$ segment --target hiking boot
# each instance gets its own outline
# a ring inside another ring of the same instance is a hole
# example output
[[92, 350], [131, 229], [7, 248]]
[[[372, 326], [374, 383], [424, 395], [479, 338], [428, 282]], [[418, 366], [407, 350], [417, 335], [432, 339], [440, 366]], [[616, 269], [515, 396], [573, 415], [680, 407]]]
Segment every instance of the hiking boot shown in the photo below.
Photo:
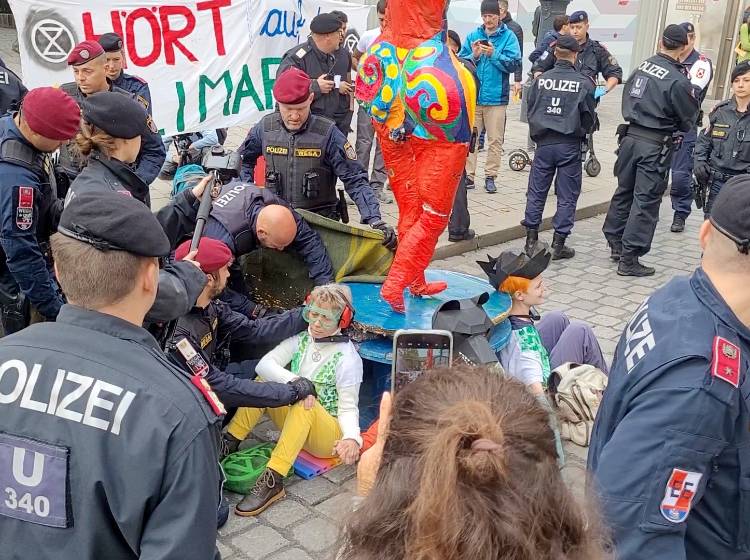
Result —
[[552, 260], [569, 259], [575, 256], [575, 249], [565, 246], [566, 236], [554, 232], [552, 246]]
[[241, 442], [242, 441], [227, 432], [221, 434], [220, 444], [219, 449], [219, 457], [220, 461], [227, 457], [229, 455], [237, 451]]
[[497, 192], [497, 188], [494, 181], [494, 177], [487, 177], [485, 180], [485, 189], [487, 193], [492, 194], [493, 194]]
[[463, 233], [459, 234], [449, 233], [449, 242], [457, 242], [474, 239], [476, 235], [474, 229], [468, 229]]
[[536, 246], [538, 242], [538, 229], [526, 228], [526, 240], [524, 248], [526, 255], [530, 257], [533, 256]]
[[620, 258], [617, 274], [623, 276], [643, 277], [655, 275], [655, 269], [641, 264], [636, 256], [628, 255], [622, 255]]
[[469, 190], [473, 190], [475, 187], [475, 182], [473, 178], [467, 176], [466, 181], [466, 189]]
[[255, 516], [261, 513], [275, 502], [285, 497], [285, 492], [283, 484], [283, 477], [272, 469], [266, 468], [256, 482], [250, 493], [243, 498], [237, 505], [235, 509], [235, 513], [240, 516]]
[[684, 231], [685, 227], [685, 218], [681, 217], [682, 216], [675, 215], [671, 226], [670, 231], [674, 233], [679, 233]]
[[611, 252], [610, 259], [615, 262], [619, 262], [621, 257], [622, 251], [622, 242], [608, 242]]

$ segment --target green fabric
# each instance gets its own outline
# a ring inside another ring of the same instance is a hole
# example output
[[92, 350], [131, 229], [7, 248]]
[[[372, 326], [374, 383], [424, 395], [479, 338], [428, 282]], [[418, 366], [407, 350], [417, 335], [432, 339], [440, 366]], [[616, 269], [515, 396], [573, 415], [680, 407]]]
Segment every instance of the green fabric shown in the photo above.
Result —
[[[298, 211], [321, 237], [331, 259], [336, 282], [383, 282], [393, 260], [393, 253], [382, 245], [383, 233], [365, 226], [341, 223], [304, 210]], [[287, 308], [300, 305], [313, 286], [303, 259], [291, 249], [283, 252], [261, 249], [243, 257], [241, 264], [253, 300], [268, 306]]]
[[228, 455], [221, 463], [226, 478], [224, 486], [227, 490], [241, 494], [248, 494], [259, 477], [265, 469], [275, 446], [275, 443], [263, 443]]
[[740, 28], [740, 48], [747, 53], [743, 56], [737, 56], [737, 64], [746, 60], [750, 60], [750, 30], [748, 24], [743, 23]]
[[[315, 386], [318, 400], [325, 410], [333, 417], [337, 417], [338, 409], [338, 394], [336, 386], [336, 370], [343, 356], [343, 352], [336, 352], [333, 356], [320, 366], [311, 380]], [[298, 348], [292, 358], [290, 369], [293, 374], [298, 375], [301, 361], [311, 341], [310, 335], [306, 332], [300, 335], [300, 340]]]
[[533, 325], [529, 325], [515, 331], [517, 335], [521, 352], [536, 354], [542, 364], [543, 384], [546, 388], [551, 371], [548, 352], [543, 345], [538, 331]]

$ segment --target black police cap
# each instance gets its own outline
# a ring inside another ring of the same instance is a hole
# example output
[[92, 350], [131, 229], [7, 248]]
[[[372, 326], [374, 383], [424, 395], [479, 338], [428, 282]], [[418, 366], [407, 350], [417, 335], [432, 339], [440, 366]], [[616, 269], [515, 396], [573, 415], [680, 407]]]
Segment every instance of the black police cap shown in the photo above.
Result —
[[710, 221], [715, 228], [735, 242], [740, 252], [744, 254], [750, 253], [750, 175], [743, 174], [734, 177], [727, 181], [718, 194], [712, 206], [711, 211]]
[[326, 34], [336, 32], [341, 28], [342, 24], [335, 14], [329, 13], [321, 13], [313, 18], [310, 25], [310, 30], [315, 33], [320, 34]]
[[156, 128], [150, 116], [140, 103], [127, 95], [116, 92], [99, 92], [87, 96], [81, 103], [82, 113], [84, 120], [116, 138], [130, 139], [151, 134], [156, 132]]
[[573, 36], [569, 35], [561, 35], [557, 40], [555, 46], [564, 49], [574, 52], [580, 52], [581, 48], [577, 40]]
[[731, 76], [731, 80], [732, 82], [737, 78], [746, 74], [750, 72], [750, 61], [744, 61], [737, 64], [732, 71]]
[[691, 33], [695, 33], [695, 30], [694, 25], [690, 22], [684, 22], [679, 25], [689, 34]]
[[110, 190], [84, 192], [76, 195], [68, 204], [61, 214], [57, 233], [89, 244], [100, 251], [122, 251], [144, 257], [162, 257], [169, 254], [171, 247], [169, 240], [160, 224], [148, 207], [133, 197]]
[[118, 34], [114, 33], [106, 33], [99, 37], [98, 42], [101, 45], [105, 52], [116, 52], [122, 50], [123, 46], [123, 40]]
[[684, 46], [688, 44], [687, 32], [681, 25], [673, 24], [669, 24], [665, 29], [663, 33], [663, 39], [673, 44], [680, 46]]
[[569, 18], [569, 23], [578, 23], [590, 21], [587, 12], [582, 10], [579, 10], [572, 13]]

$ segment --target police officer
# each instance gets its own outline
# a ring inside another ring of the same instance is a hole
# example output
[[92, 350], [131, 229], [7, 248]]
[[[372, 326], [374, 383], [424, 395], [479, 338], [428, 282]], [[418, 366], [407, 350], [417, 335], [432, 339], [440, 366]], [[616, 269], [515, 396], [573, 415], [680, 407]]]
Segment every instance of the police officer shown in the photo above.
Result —
[[[677, 233], [684, 231], [685, 221], [691, 212], [693, 193], [691, 188], [694, 159], [694, 151], [696, 143], [698, 127], [702, 126], [703, 116], [703, 111], [699, 111], [698, 117], [694, 126], [689, 132], [683, 135], [673, 157], [671, 166], [672, 182], [670, 193], [674, 215], [670, 231]], [[712, 61], [694, 49], [695, 41], [695, 28], [691, 22], [679, 24], [686, 30], [688, 39], [687, 55], [682, 62], [688, 72], [688, 76], [695, 89], [697, 99], [701, 105], [707, 94], [709, 85], [713, 77]]]
[[[587, 12], [581, 10], [571, 13], [569, 20], [569, 34], [576, 39], [581, 48], [576, 58], [574, 65], [576, 69], [596, 83], [600, 73], [606, 81], [605, 91], [596, 95], [600, 96], [610, 91], [622, 82], [623, 72], [616, 60], [609, 52], [605, 46], [589, 37], [589, 20]], [[554, 46], [554, 42], [536, 61], [532, 67], [532, 71], [535, 76], [553, 68], [556, 60]]]
[[[60, 87], [80, 103], [89, 95], [99, 92], [108, 91], [114, 91], [136, 99], [136, 96], [113, 85], [106, 76], [106, 60], [104, 51], [99, 43], [92, 41], [84, 41], [76, 46], [69, 55], [67, 61], [73, 69], [75, 82], [65, 83]], [[141, 148], [136, 161], [135, 173], [142, 179], [145, 184], [150, 185], [157, 177], [165, 158], [166, 152], [160, 136], [155, 132], [141, 137]], [[71, 182], [81, 171], [84, 163], [71, 143], [60, 150], [59, 165]]]
[[617, 273], [624, 276], [647, 276], [655, 274], [655, 269], [640, 264], [639, 257], [649, 252], [659, 215], [659, 207], [667, 184], [666, 180], [673, 152], [673, 135], [676, 131], [689, 132], [696, 123], [699, 107], [693, 88], [680, 61], [688, 41], [685, 29], [678, 25], [671, 24], [665, 28], [660, 44], [660, 52], [642, 63], [630, 77], [623, 92], [622, 113], [628, 124], [619, 125], [618, 132], [620, 142], [614, 172], [618, 180], [618, 187], [613, 196], [603, 227], [603, 232], [611, 248], [612, 259], [619, 262]]
[[[281, 251], [291, 248], [297, 251], [308, 266], [310, 276], [316, 285], [320, 285], [332, 282], [334, 278], [332, 263], [320, 236], [305, 222], [303, 218], [286, 203], [267, 188], [256, 187], [252, 184], [233, 182], [223, 186], [214, 201], [211, 213], [205, 228], [205, 236], [222, 241], [229, 247], [235, 257], [249, 253], [261, 247]], [[233, 288], [238, 289], [243, 285], [241, 277], [235, 277], [230, 284]]]
[[731, 560], [748, 559], [750, 552], [750, 440], [748, 403], [750, 343], [750, 303], [746, 296], [750, 273], [750, 183], [747, 176], [732, 178], [716, 199], [711, 218], [702, 225], [699, 238], [703, 254], [701, 266], [690, 277], [676, 278], [648, 298], [634, 314], [617, 347], [607, 387], [596, 418], [588, 459], [606, 524], [611, 528], [617, 560], [664, 559], [701, 560], [712, 559]]
[[157, 293], [158, 258], [169, 253], [170, 245], [158, 222], [142, 203], [117, 193], [102, 191], [81, 194], [77, 203], [63, 210], [57, 234], [51, 240], [58, 278], [70, 301], [61, 311], [57, 322], [37, 324], [0, 341], [0, 405], [3, 428], [0, 437], [0, 476], [4, 499], [0, 503], [0, 539], [11, 558], [29, 557], [74, 560], [85, 558], [221, 558], [216, 548], [216, 515], [221, 493], [217, 446], [223, 407], [203, 379], [173, 365], [141, 324]]
[[705, 216], [709, 215], [714, 200], [725, 183], [733, 176], [750, 172], [750, 119], [747, 114], [750, 104], [750, 62], [746, 61], [736, 65], [731, 74], [733, 95], [730, 99], [718, 104], [710, 114], [708, 127], [699, 136], [695, 151], [695, 166], [694, 173], [698, 184], [697, 193], [699, 208], [703, 206]]
[[277, 71], [279, 77], [290, 67], [296, 67], [312, 78], [309, 90], [314, 93], [312, 108], [313, 114], [324, 116], [334, 121], [344, 136], [349, 134], [351, 98], [350, 94], [353, 90], [351, 83], [351, 57], [348, 57], [348, 68], [342, 56], [337, 63], [335, 55], [344, 39], [339, 19], [332, 13], [322, 13], [314, 17], [310, 24], [311, 33], [306, 43], [294, 47], [284, 54], [282, 61]]
[[80, 109], [73, 99], [61, 90], [52, 88], [37, 88], [26, 94], [19, 112], [4, 116], [0, 120], [0, 229], [0, 244], [3, 254], [0, 260], [0, 301], [3, 327], [6, 334], [20, 330], [30, 322], [30, 303], [45, 319], [54, 320], [63, 302], [46, 256], [49, 236], [54, 230], [60, 213], [50, 156], [63, 142], [75, 137], [80, 121]]
[[537, 147], [529, 179], [525, 216], [521, 224], [527, 228], [525, 252], [532, 256], [538, 239], [538, 232], [551, 183], [556, 173], [557, 211], [552, 221], [554, 229], [552, 252], [552, 260], [572, 258], [575, 254], [574, 249], [565, 246], [566, 239], [573, 227], [576, 207], [582, 184], [582, 148], [587, 134], [593, 130], [596, 122], [595, 101], [594, 97], [595, 87], [591, 79], [575, 69], [575, 60], [582, 47], [576, 39], [569, 35], [563, 35], [556, 42], [554, 68], [545, 72], [535, 80], [529, 91], [528, 106], [528, 119], [531, 137], [535, 142]]
[[279, 110], [266, 116], [251, 129], [240, 149], [243, 161], [242, 180], [252, 180], [257, 157], [266, 156], [266, 186], [294, 207], [309, 210], [336, 220], [341, 218], [336, 187], [337, 178], [341, 179], [349, 195], [357, 205], [363, 223], [383, 232], [385, 246], [394, 249], [397, 242], [395, 230], [381, 218], [378, 200], [369, 183], [367, 172], [357, 160], [356, 151], [330, 119], [310, 113], [313, 95], [310, 91], [310, 79], [302, 70], [291, 68], [278, 76], [273, 88], [274, 97], [279, 104]]
[[0, 115], [3, 115], [9, 111], [18, 109], [21, 101], [28, 91], [18, 76], [12, 71], [0, 63]]
[[81, 192], [93, 189], [108, 189], [127, 193], [150, 206], [150, 197], [149, 186], [132, 170], [141, 147], [141, 138], [156, 132], [155, 125], [144, 107], [135, 100], [119, 93], [106, 91], [88, 95], [81, 103], [83, 119], [81, 129], [76, 138], [77, 149], [86, 159], [86, 166], [71, 184], [66, 197], [66, 203]]
[[137, 76], [128, 74], [123, 71], [123, 63], [124, 59], [123, 44], [122, 38], [117, 33], [106, 33], [99, 37], [98, 42], [102, 47], [105, 52], [106, 60], [106, 73], [113, 86], [121, 89], [133, 94], [138, 102], [145, 106], [149, 113], [152, 114], [151, 99], [150, 90], [148, 84], [144, 79]]
[[[205, 237], [200, 242], [196, 260], [209, 280], [191, 311], [179, 319], [168, 347], [170, 354], [180, 363], [187, 363], [181, 352], [182, 339], [187, 338], [193, 348], [197, 349], [208, 370], [204, 376], [226, 407], [277, 407], [292, 404], [316, 393], [314, 386], [308, 379], [301, 378], [287, 384], [253, 381], [257, 362], [249, 360], [241, 363], [227, 363], [222, 354], [227, 350], [230, 342], [252, 346], [259, 345], [274, 345], [306, 329], [307, 324], [302, 316], [301, 308], [262, 318], [252, 319], [231, 309], [229, 305], [217, 299], [225, 289], [229, 275], [229, 267], [233, 260], [232, 252], [223, 242]], [[187, 240], [176, 249], [175, 258], [181, 260], [188, 254], [191, 242]]]

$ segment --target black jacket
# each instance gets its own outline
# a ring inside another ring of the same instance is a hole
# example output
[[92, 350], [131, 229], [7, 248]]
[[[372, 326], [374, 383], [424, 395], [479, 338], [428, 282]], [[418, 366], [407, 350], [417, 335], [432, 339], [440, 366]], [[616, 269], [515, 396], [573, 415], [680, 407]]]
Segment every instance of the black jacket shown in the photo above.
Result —
[[[522, 58], [523, 58], [524, 36], [522, 27], [514, 20], [512, 18], [509, 12], [507, 12], [505, 17], [502, 21], [514, 34], [517, 37]], [[519, 84], [523, 79], [523, 74], [522, 65], [519, 65], [514, 74], [514, 81]]]
[[706, 162], [716, 171], [729, 174], [750, 173], [750, 115], [746, 112], [740, 114], [737, 110], [736, 99], [732, 97], [716, 106], [709, 116], [709, 126], [700, 132], [695, 148], [695, 162]]
[[[615, 76], [621, 84], [623, 77], [623, 72], [615, 57], [610, 54], [606, 47], [588, 36], [586, 42], [582, 45], [582, 49], [578, 54], [575, 64], [575, 68], [588, 77], [596, 84], [600, 72], [605, 80]], [[532, 72], [544, 72], [551, 69], [557, 60], [554, 54], [554, 42], [535, 62], [532, 67]]]
[[77, 195], [87, 191], [102, 190], [125, 191], [150, 207], [150, 197], [149, 186], [135, 173], [134, 168], [118, 160], [109, 158], [95, 149], [87, 158], [86, 165], [81, 172], [72, 182], [66, 198], [66, 203]]

